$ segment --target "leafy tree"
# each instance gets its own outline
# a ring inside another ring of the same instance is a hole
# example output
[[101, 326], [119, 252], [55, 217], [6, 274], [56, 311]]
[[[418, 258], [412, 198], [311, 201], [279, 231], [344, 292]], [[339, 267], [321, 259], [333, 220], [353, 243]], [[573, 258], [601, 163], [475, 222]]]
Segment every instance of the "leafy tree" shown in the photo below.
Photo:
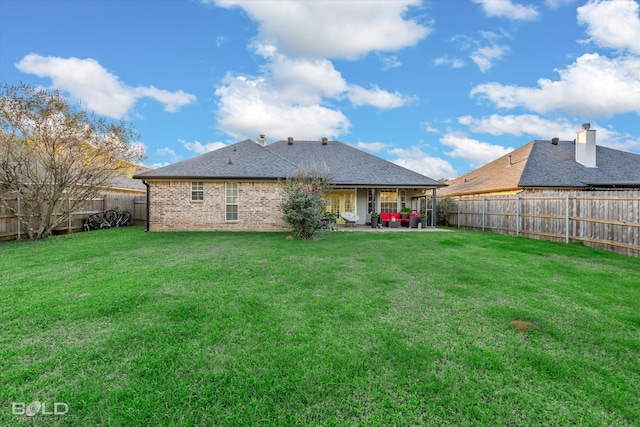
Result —
[[331, 181], [331, 176], [327, 169], [313, 165], [308, 168], [299, 169], [294, 176], [282, 182], [282, 186], [284, 195], [281, 207], [283, 211], [285, 221], [292, 226], [296, 235], [303, 239], [311, 239], [314, 233], [322, 227], [323, 222], [326, 218], [326, 202], [323, 198], [329, 188]]
[[437, 199], [436, 210], [436, 225], [443, 226], [448, 225], [448, 214], [457, 211], [457, 203], [453, 198], [449, 196], [445, 196], [445, 197]]
[[[13, 85], [0, 82], [0, 203], [9, 211], [17, 216], [21, 226], [30, 239], [39, 239], [50, 235], [53, 229], [65, 222], [71, 215], [86, 208], [87, 203], [107, 188], [115, 177], [133, 173], [133, 164], [142, 159], [142, 151], [129, 143], [136, 135], [132, 126], [122, 120], [112, 121], [97, 117], [64, 99], [58, 91], [49, 91], [25, 84]], [[19, 197], [19, 207], [7, 201]]]

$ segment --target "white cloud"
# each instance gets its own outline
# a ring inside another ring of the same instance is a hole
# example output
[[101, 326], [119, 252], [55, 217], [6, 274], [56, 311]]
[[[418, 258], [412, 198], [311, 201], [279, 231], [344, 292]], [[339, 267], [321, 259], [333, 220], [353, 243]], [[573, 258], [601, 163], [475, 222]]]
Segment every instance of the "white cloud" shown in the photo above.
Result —
[[640, 53], [640, 20], [638, 14], [639, 6], [637, 2], [624, 0], [614, 1], [604, 1], [598, 0], [589, 2], [585, 5], [577, 9], [578, 15], [578, 22], [587, 26], [587, 32], [592, 42], [600, 46], [622, 50], [626, 49], [637, 54]]
[[397, 59], [399, 58], [395, 55], [384, 55], [380, 53], [378, 53], [378, 57], [379, 59], [383, 64], [382, 70], [386, 70], [399, 67], [403, 64]]
[[426, 132], [431, 133], [440, 133], [440, 130], [432, 125], [430, 122], [422, 122], [420, 125]]
[[446, 154], [455, 158], [460, 158], [466, 161], [474, 168], [481, 166], [502, 156], [514, 150], [512, 147], [507, 148], [497, 145], [492, 145], [488, 143], [469, 138], [461, 133], [456, 132], [447, 134], [440, 139], [441, 144], [452, 148], [452, 150]]
[[610, 128], [602, 127], [602, 128], [596, 123], [591, 123], [592, 127], [590, 128], [596, 130], [596, 137], [597, 145], [612, 148], [619, 150], [631, 152], [640, 153], [640, 136], [627, 133], [621, 133]]
[[451, 178], [457, 175], [456, 171], [450, 163], [443, 159], [429, 156], [416, 146], [413, 146], [408, 149], [401, 148], [397, 148], [389, 151], [390, 154], [396, 156], [396, 160], [392, 160], [393, 163], [436, 180], [442, 178]]
[[130, 143], [131, 148], [135, 151], [135, 152], [140, 153], [141, 157], [145, 157], [146, 156], [147, 146], [142, 142], [138, 141], [134, 141]]
[[178, 156], [174, 150], [168, 147], [164, 147], [156, 150], [156, 155], [164, 157], [168, 157], [172, 160], [170, 161], [174, 161], [178, 160]]
[[526, 6], [519, 4], [515, 4], [510, 0], [473, 0], [474, 3], [480, 4], [482, 8], [487, 16], [503, 17], [508, 19], [517, 20], [535, 20], [539, 15], [538, 11], [533, 6]]
[[324, 107], [320, 105], [293, 105], [289, 102], [282, 101], [277, 93], [264, 78], [252, 78], [241, 76], [236, 77], [228, 76], [223, 81], [223, 85], [217, 88], [216, 95], [220, 97], [218, 115], [218, 127], [236, 139], [253, 138], [260, 134], [264, 134], [278, 138], [285, 138], [291, 136], [297, 139], [331, 137], [347, 133], [351, 124], [342, 112]]
[[379, 152], [389, 147], [391, 145], [386, 143], [380, 142], [375, 142], [367, 143], [360, 141], [358, 141], [357, 146], [360, 149], [362, 149], [373, 152]]
[[273, 62], [265, 66], [266, 71], [270, 71], [274, 89], [276, 90], [281, 101], [302, 106], [310, 106], [321, 103], [324, 98], [341, 99], [344, 95], [356, 106], [370, 105], [380, 109], [396, 108], [413, 101], [412, 97], [403, 95], [398, 92], [392, 93], [381, 89], [375, 85], [368, 89], [355, 85], [348, 85], [342, 76], [334, 67], [330, 60], [318, 59], [289, 58], [274, 52], [269, 52]]
[[171, 164], [171, 162], [157, 162], [147, 166], [153, 169], [155, 169], [166, 166]]
[[[529, 135], [534, 139], [549, 140], [554, 137], [558, 137], [562, 140], [573, 140], [580, 129], [580, 123], [572, 123], [567, 118], [548, 119], [535, 115], [509, 115], [503, 116], [495, 114], [488, 117], [476, 118], [469, 116], [462, 116], [457, 119], [459, 123], [466, 126], [474, 133], [486, 133], [497, 136], [502, 135]], [[640, 152], [640, 136], [623, 133], [605, 127], [601, 127], [595, 122], [591, 122], [591, 128], [597, 130], [597, 145], [630, 152]]]
[[490, 46], [480, 47], [473, 52], [470, 57], [473, 62], [479, 67], [480, 71], [484, 73], [489, 70], [492, 66], [494, 61], [501, 58], [510, 51], [509, 46], [504, 46], [492, 45]]
[[438, 66], [443, 65], [448, 65], [455, 69], [464, 67], [466, 65], [464, 61], [460, 59], [456, 58], [452, 58], [450, 59], [447, 55], [434, 59], [434, 65]]
[[164, 104], [164, 111], [173, 113], [178, 111], [183, 106], [195, 102], [196, 98], [195, 95], [189, 94], [181, 90], [174, 92], [170, 92], [166, 90], [158, 89], [153, 86], [148, 87], [139, 87], [134, 90], [138, 97], [146, 97], [151, 98], [163, 104]]
[[323, 97], [337, 98], [348, 89], [347, 83], [329, 60], [323, 59], [291, 59], [276, 53], [272, 53], [273, 61], [265, 67], [271, 74], [274, 87], [283, 101], [306, 106], [320, 103]]
[[165, 111], [174, 112], [185, 105], [195, 102], [195, 96], [181, 91], [174, 92], [158, 89], [152, 86], [133, 88], [122, 83], [119, 78], [105, 69], [95, 59], [63, 58], [50, 56], [45, 57], [32, 53], [22, 58], [15, 66], [22, 72], [51, 79], [54, 88], [64, 92], [68, 92], [72, 98], [85, 104], [86, 108], [98, 114], [114, 118], [121, 118], [130, 111], [139, 98], [146, 97], [151, 98], [165, 105]]
[[573, 115], [587, 117], [609, 117], [616, 114], [631, 112], [640, 113], [640, 58], [627, 56], [611, 59], [594, 53], [581, 56], [567, 68], [559, 71], [560, 79], [555, 81], [544, 79], [538, 80], [538, 87], [531, 88], [512, 85], [504, 85], [495, 82], [479, 85], [472, 89], [470, 96], [478, 96], [494, 103], [496, 107], [509, 109], [520, 107], [539, 113], [544, 113], [556, 110], [563, 110]]
[[[493, 66], [493, 62], [502, 58], [511, 51], [508, 46], [503, 44], [499, 44], [502, 40], [510, 38], [509, 34], [504, 31], [495, 32], [491, 31], [481, 31], [478, 36], [474, 38], [466, 35], [458, 34], [452, 37], [451, 41], [456, 43], [461, 51], [465, 51], [472, 50], [468, 57], [479, 67], [481, 72], [486, 72]], [[446, 64], [449, 63], [448, 57], [445, 56], [436, 60], [436, 65]]]
[[393, 51], [416, 44], [430, 33], [430, 28], [413, 20], [404, 18], [405, 13], [412, 7], [421, 5], [419, 0], [370, 1], [309, 1], [285, 0], [275, 2], [248, 0], [201, 0], [205, 2], [213, 2], [219, 6], [228, 8], [236, 6], [241, 8], [255, 21], [259, 24], [260, 39], [272, 41], [277, 44], [278, 50], [288, 56], [311, 56], [332, 58], [355, 59], [373, 51]]
[[414, 101], [415, 97], [385, 90], [373, 84], [367, 88], [347, 82], [328, 58], [356, 59], [370, 52], [376, 52], [387, 68], [399, 66], [396, 55], [382, 56], [381, 52], [400, 49], [415, 44], [429, 33], [428, 28], [404, 17], [409, 8], [420, 3], [416, 0], [357, 2], [306, 2], [286, 0], [271, 2], [240, 0], [200, 0], [214, 3], [222, 7], [240, 7], [259, 25], [259, 34], [248, 46], [267, 61], [261, 68], [262, 76], [227, 76], [215, 92], [219, 98], [217, 116], [218, 128], [235, 137], [250, 137], [262, 133], [280, 137], [311, 138], [335, 136], [347, 133], [351, 123], [341, 111], [325, 106], [325, 102], [332, 100], [342, 101], [346, 99], [355, 107], [369, 105], [382, 110], [400, 107]]
[[565, 119], [552, 120], [546, 119], [540, 116], [527, 114], [519, 115], [501, 115], [495, 114], [490, 116], [481, 118], [475, 118], [471, 116], [462, 116], [457, 119], [459, 123], [469, 127], [470, 130], [475, 133], [487, 133], [495, 136], [504, 135], [513, 135], [518, 136], [525, 135], [529, 135], [536, 139], [549, 139], [556, 137], [566, 140], [575, 138], [576, 131], [580, 128]]
[[222, 142], [211, 142], [204, 144], [198, 141], [190, 142], [181, 139], [177, 140], [189, 151], [194, 152], [197, 154], [203, 154], [207, 152], [214, 151], [227, 145]]
[[349, 89], [347, 96], [354, 106], [370, 105], [380, 109], [387, 109], [400, 107], [414, 101], [415, 97], [408, 97], [396, 92], [392, 93], [381, 89], [375, 85], [370, 89], [366, 89], [356, 85], [352, 85]]
[[567, 5], [575, 1], [576, 0], [545, 0], [545, 4], [551, 9], [556, 9], [562, 6]]

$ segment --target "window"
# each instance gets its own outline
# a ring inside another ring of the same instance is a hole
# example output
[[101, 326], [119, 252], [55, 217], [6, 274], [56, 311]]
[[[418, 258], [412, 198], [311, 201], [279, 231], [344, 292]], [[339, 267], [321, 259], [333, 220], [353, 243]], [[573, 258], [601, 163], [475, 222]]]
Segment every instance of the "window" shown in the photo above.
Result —
[[204, 191], [204, 186], [203, 182], [192, 182], [191, 185], [191, 201], [203, 201]]
[[380, 201], [381, 209], [380, 207], [381, 212], [398, 212], [398, 194], [395, 190], [387, 191], [389, 190], [384, 190], [380, 192]]
[[230, 182], [225, 184], [225, 221], [238, 221], [238, 184], [234, 182]]

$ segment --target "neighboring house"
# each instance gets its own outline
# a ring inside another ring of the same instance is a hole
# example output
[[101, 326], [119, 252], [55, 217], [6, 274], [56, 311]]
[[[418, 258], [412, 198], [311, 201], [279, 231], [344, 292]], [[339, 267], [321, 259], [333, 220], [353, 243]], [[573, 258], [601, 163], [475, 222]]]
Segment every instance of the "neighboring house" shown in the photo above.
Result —
[[132, 176], [153, 170], [151, 168], [139, 165], [135, 165], [132, 175], [125, 174], [117, 176], [112, 180], [110, 186], [101, 192], [103, 194], [125, 194], [145, 196], [146, 194], [146, 187], [142, 181], [133, 178]]
[[294, 175], [300, 169], [307, 169], [315, 165], [327, 168], [332, 178], [332, 190], [327, 196], [328, 208], [332, 213], [353, 212], [358, 215], [360, 224], [367, 222], [371, 211], [396, 212], [406, 205], [418, 210], [425, 206], [428, 189], [435, 196], [435, 189], [444, 184], [337, 141], [301, 141], [290, 138], [269, 144], [262, 134], [257, 143], [248, 139], [196, 157], [133, 176], [147, 184], [148, 230], [282, 230], [290, 228], [284, 221], [280, 206], [282, 199], [281, 181]]
[[549, 140], [535, 140], [512, 152], [467, 174], [447, 182], [449, 187], [438, 189], [438, 197], [450, 196], [455, 197], [501, 195], [523, 192], [634, 188], [640, 188], [640, 155], [630, 153], [596, 145], [596, 132], [586, 122], [574, 141], [561, 141], [556, 138]]

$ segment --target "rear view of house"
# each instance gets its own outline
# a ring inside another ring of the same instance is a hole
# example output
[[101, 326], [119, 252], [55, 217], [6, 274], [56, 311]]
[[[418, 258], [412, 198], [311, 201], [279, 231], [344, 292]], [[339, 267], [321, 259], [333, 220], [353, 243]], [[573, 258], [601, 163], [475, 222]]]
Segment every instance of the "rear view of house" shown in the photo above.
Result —
[[358, 215], [361, 225], [368, 220], [370, 212], [396, 212], [406, 206], [418, 212], [435, 194], [435, 189], [444, 184], [338, 141], [330, 141], [325, 138], [319, 141], [281, 140], [270, 145], [262, 135], [257, 142], [248, 139], [196, 157], [134, 176], [147, 186], [148, 230], [284, 230], [290, 228], [284, 221], [280, 205], [282, 197], [280, 185], [281, 181], [315, 165], [326, 167], [331, 177], [332, 190], [327, 196], [328, 208], [332, 213], [352, 212]]

